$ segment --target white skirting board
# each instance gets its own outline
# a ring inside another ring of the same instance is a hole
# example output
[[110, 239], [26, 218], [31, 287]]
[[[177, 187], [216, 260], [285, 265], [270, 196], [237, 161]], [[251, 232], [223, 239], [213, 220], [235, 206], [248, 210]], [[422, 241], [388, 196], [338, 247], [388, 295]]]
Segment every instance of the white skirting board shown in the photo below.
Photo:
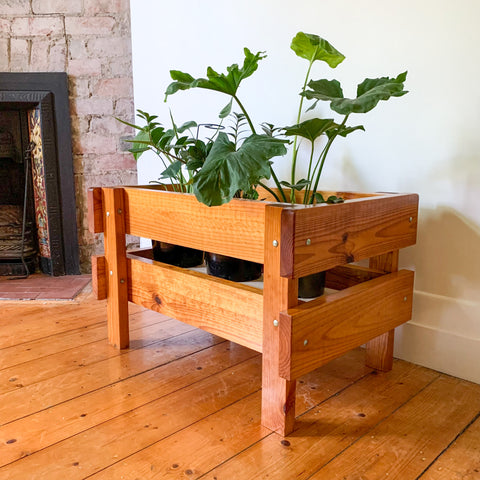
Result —
[[480, 384], [480, 303], [475, 301], [463, 300], [415, 291], [414, 306], [412, 321], [396, 329], [394, 356], [415, 363], [461, 378]]

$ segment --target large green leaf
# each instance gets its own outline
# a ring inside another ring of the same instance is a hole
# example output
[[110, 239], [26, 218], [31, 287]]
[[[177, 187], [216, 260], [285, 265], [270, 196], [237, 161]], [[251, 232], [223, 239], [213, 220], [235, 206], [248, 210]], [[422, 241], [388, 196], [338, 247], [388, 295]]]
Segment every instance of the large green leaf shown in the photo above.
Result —
[[193, 78], [190, 74], [174, 70], [170, 71], [171, 78], [174, 80], [167, 88], [164, 99], [180, 90], [184, 90], [192, 88], [201, 88], [213, 90], [233, 96], [235, 96], [239, 86], [242, 80], [250, 76], [258, 69], [258, 61], [266, 57], [262, 52], [252, 53], [248, 48], [244, 48], [245, 59], [242, 68], [239, 68], [238, 64], [233, 64], [227, 68], [227, 74], [221, 74], [208, 67], [207, 72], [207, 79], [203, 78]]
[[403, 89], [407, 74], [405, 71], [394, 78], [385, 77], [374, 79], [365, 79], [357, 88], [357, 97], [353, 99], [344, 98], [340, 84], [336, 87], [335, 81], [321, 80], [309, 82], [308, 86], [310, 89], [301, 94], [310, 99], [330, 101], [330, 105], [331, 109], [340, 114], [347, 115], [351, 113], [366, 113], [374, 108], [380, 100], [387, 100], [391, 97], [398, 97], [409, 93]]
[[286, 151], [285, 145], [286, 141], [263, 135], [254, 134], [248, 137], [237, 151], [234, 143], [230, 141], [226, 133], [221, 132], [218, 135], [202, 168], [194, 178], [194, 193], [199, 201], [209, 206], [221, 205], [230, 201], [238, 191], [250, 191], [252, 184], [258, 183], [261, 179], [270, 178], [270, 159], [276, 156], [285, 155]]
[[305, 59], [312, 63], [317, 60], [325, 61], [331, 68], [334, 68], [344, 60], [346, 57], [337, 50], [326, 40], [316, 35], [300, 32], [292, 39], [291, 48], [296, 54], [296, 55]]
[[321, 135], [336, 125], [333, 119], [327, 119], [313, 118], [292, 126], [286, 127], [285, 126], [284, 133], [287, 136], [299, 136], [307, 139], [313, 142]]

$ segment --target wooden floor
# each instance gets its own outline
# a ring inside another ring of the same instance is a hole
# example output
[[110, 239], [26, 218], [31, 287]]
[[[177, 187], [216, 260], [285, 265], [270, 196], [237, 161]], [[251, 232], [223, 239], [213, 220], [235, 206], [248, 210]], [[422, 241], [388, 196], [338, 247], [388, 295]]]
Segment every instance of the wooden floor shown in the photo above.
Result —
[[131, 305], [131, 349], [119, 352], [106, 344], [106, 305], [84, 293], [72, 302], [0, 302], [0, 479], [139, 479], [168, 478], [222, 480], [283, 479], [344, 480], [363, 479], [480, 480], [480, 386], [398, 360], [389, 374], [377, 374], [363, 366], [363, 352], [358, 349], [303, 378], [298, 383], [296, 431], [285, 439], [260, 426], [261, 355], [166, 317]]

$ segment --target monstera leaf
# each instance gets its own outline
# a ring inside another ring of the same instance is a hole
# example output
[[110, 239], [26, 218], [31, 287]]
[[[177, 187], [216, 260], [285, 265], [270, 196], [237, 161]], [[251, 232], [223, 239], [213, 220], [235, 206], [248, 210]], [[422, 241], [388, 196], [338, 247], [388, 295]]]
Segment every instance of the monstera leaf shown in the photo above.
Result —
[[325, 119], [313, 118], [292, 126], [286, 127], [285, 126], [284, 133], [287, 136], [299, 136], [307, 139], [313, 142], [321, 135], [331, 129], [337, 126], [333, 119]]
[[202, 168], [194, 178], [194, 192], [198, 200], [209, 206], [221, 205], [230, 201], [238, 191], [250, 191], [252, 184], [258, 183], [261, 179], [270, 178], [270, 159], [276, 156], [284, 155], [286, 151], [285, 145], [286, 141], [270, 137], [266, 135], [258, 135], [254, 134], [248, 137], [238, 149], [229, 139], [227, 134], [222, 132], [218, 135]]
[[[193, 78], [190, 74], [175, 70], [170, 71], [171, 78], [174, 80], [167, 88], [164, 99], [180, 90], [186, 90], [192, 88], [201, 88], [213, 90], [233, 96], [235, 96], [241, 81], [250, 76], [257, 70], [259, 61], [267, 56], [260, 52], [254, 54], [247, 48], [244, 49], [245, 59], [241, 69], [237, 63], [227, 67], [227, 74], [219, 74], [210, 67], [207, 70], [207, 78]], [[227, 105], [222, 111], [224, 116], [228, 115], [230, 110]]]
[[397, 97], [405, 95], [407, 91], [403, 90], [405, 80], [407, 76], [407, 71], [394, 78], [385, 77], [374, 79], [365, 79], [357, 88], [357, 97], [353, 99], [344, 98], [342, 89], [339, 82], [335, 80], [330, 81], [326, 80], [311, 81], [308, 85], [310, 89], [302, 93], [306, 98], [319, 100], [330, 101], [330, 105], [331, 109], [340, 114], [347, 115], [351, 113], [366, 113], [374, 108], [380, 100], [387, 100], [391, 97]]
[[291, 48], [298, 56], [307, 60], [311, 63], [317, 60], [325, 61], [331, 68], [334, 68], [346, 58], [327, 41], [316, 35], [300, 32], [292, 39]]

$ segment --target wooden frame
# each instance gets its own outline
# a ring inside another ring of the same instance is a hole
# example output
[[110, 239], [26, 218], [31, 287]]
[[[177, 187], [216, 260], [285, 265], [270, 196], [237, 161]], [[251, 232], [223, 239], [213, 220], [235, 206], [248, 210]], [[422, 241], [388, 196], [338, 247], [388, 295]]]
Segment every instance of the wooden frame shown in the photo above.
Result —
[[[386, 371], [392, 368], [394, 328], [411, 319], [414, 272], [398, 270], [398, 250], [416, 243], [418, 196], [414, 194], [343, 194], [348, 199], [344, 204], [307, 206], [235, 199], [225, 206], [209, 208], [201, 204], [191, 195], [164, 191], [154, 187], [114, 187], [89, 189], [90, 230], [95, 233], [104, 232], [105, 254], [92, 260], [93, 283], [98, 299], [107, 299], [109, 342], [121, 349], [129, 345], [128, 318], [128, 301], [165, 314], [263, 353], [262, 390], [262, 424], [286, 436], [294, 429], [296, 379], [359, 345], [366, 344], [366, 363], [376, 369]], [[227, 255], [264, 264], [264, 290], [152, 261], [146, 254], [126, 252], [125, 234], [134, 235]], [[309, 302], [298, 300], [298, 277], [327, 270], [327, 287], [336, 291]], [[368, 258], [370, 267], [359, 267], [350, 263]]]

